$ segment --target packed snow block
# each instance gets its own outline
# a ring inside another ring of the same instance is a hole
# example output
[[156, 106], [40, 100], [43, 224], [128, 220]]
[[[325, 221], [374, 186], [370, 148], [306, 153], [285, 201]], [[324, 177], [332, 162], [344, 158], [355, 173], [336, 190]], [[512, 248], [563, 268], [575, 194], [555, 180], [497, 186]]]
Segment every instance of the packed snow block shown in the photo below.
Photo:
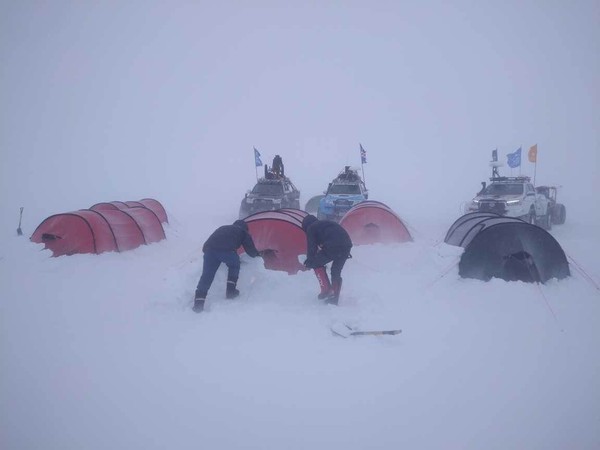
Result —
[[152, 199], [145, 199], [138, 202], [108, 202], [98, 203], [86, 210], [58, 214], [48, 217], [37, 227], [30, 240], [36, 243], [42, 243], [56, 256], [90, 253], [98, 254], [109, 251], [116, 251], [120, 252], [133, 249], [145, 244], [156, 242], [166, 238], [162, 223], [167, 222], [166, 212], [160, 203]]
[[401, 243], [413, 240], [407, 228], [401, 219], [393, 210], [383, 203], [375, 201], [363, 201], [350, 209], [342, 218], [339, 223], [348, 233], [354, 245], [366, 245], [378, 243]]
[[459, 275], [464, 278], [473, 278], [487, 281], [494, 277], [510, 281], [538, 282], [543, 283], [553, 278], [562, 279], [570, 275], [569, 265], [563, 249], [550, 233], [540, 227], [528, 223], [520, 219], [488, 213], [473, 212], [460, 217], [449, 229], [445, 239], [446, 244], [463, 247], [464, 251], [459, 262]]
[[[308, 213], [295, 209], [280, 209], [280, 210], [260, 212], [243, 219], [247, 224], [256, 247], [259, 251], [272, 250], [263, 256], [264, 267], [271, 270], [284, 271], [290, 274], [295, 274], [301, 270], [306, 270], [305, 266], [299, 261], [299, 255], [306, 255], [306, 237], [301, 225], [303, 219]], [[243, 248], [238, 251], [243, 254]]]

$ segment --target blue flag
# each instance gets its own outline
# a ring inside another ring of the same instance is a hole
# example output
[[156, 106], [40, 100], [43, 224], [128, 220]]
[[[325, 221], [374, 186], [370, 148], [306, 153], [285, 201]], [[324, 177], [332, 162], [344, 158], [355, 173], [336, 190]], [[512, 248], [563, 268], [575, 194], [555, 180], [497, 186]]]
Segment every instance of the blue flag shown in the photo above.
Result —
[[257, 167], [262, 166], [261, 156], [259, 151], [255, 148], [254, 148], [255, 166]]
[[520, 166], [521, 164], [521, 148], [518, 148], [515, 152], [507, 154], [507, 163], [510, 168], [515, 168]]
[[366, 152], [362, 146], [362, 144], [358, 144], [360, 145], [360, 149], [361, 163], [363, 164], [367, 163], [366, 154]]

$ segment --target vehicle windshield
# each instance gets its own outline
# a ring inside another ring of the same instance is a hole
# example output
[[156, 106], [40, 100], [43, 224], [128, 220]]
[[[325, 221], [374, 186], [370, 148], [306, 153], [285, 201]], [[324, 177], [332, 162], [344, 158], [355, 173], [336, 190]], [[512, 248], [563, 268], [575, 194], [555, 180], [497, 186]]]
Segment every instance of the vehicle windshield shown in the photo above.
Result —
[[252, 191], [252, 193], [260, 195], [271, 196], [279, 196], [283, 195], [283, 188], [281, 184], [256, 184]]
[[523, 193], [524, 185], [516, 183], [512, 184], [508, 183], [492, 183], [484, 190], [483, 195], [522, 195]]
[[359, 185], [355, 184], [334, 184], [329, 187], [328, 194], [352, 194], [356, 195], [361, 193]]

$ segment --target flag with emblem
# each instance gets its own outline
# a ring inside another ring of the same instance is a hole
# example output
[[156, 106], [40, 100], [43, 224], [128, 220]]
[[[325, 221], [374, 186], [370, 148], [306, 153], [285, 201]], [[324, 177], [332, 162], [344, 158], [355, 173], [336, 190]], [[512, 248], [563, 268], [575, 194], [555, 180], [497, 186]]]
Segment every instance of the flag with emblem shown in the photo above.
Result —
[[520, 166], [521, 164], [521, 152], [522, 150], [520, 146], [515, 152], [507, 154], [507, 163], [510, 168], [515, 168]]
[[361, 160], [361, 164], [363, 164], [367, 163], [366, 155], [366, 151], [365, 150], [362, 146], [362, 144], [358, 144], [360, 145], [360, 152]]
[[255, 148], [254, 148], [255, 166], [257, 167], [262, 166], [261, 155], [259, 151]]

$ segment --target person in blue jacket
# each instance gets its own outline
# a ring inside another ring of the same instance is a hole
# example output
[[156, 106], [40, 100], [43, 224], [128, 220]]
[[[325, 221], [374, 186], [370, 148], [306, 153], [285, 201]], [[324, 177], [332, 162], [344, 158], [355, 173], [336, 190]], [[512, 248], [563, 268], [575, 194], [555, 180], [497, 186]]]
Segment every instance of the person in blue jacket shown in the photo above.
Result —
[[193, 311], [198, 312], [203, 311], [206, 298], [217, 271], [221, 263], [225, 263], [228, 268], [228, 273], [226, 289], [226, 298], [231, 299], [238, 297], [240, 292], [236, 287], [240, 269], [240, 260], [237, 250], [241, 245], [250, 257], [262, 256], [262, 253], [257, 250], [251, 236], [248, 231], [248, 226], [244, 220], [237, 220], [231, 225], [225, 225], [218, 228], [211, 234], [203, 246], [203, 271], [195, 292]]
[[[302, 226], [307, 238], [307, 258], [304, 264], [307, 268], [313, 268], [321, 287], [321, 291], [317, 298], [324, 299], [327, 303], [337, 305], [342, 285], [341, 272], [347, 259], [351, 257], [350, 253], [352, 246], [352, 242], [346, 230], [336, 222], [327, 220], [319, 220], [313, 215], [308, 215], [303, 219]], [[331, 284], [327, 275], [326, 266], [328, 262], [332, 262], [331, 271]]]

